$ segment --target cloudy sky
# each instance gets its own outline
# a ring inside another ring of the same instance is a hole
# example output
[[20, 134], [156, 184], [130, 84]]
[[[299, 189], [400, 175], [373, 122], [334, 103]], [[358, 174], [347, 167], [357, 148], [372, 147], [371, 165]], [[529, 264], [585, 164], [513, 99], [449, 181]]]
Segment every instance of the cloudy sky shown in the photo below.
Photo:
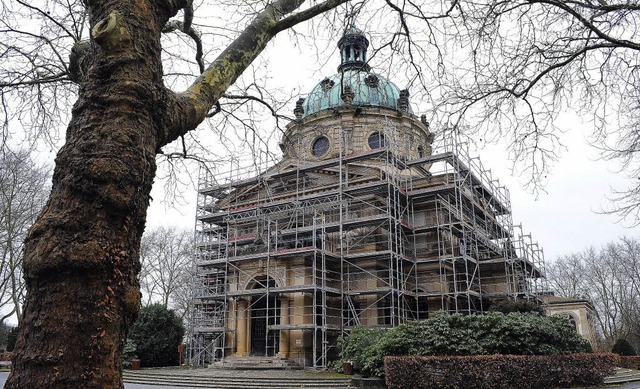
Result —
[[638, 228], [630, 228], [628, 222], [619, 222], [618, 216], [603, 214], [602, 210], [611, 208], [611, 204], [607, 198], [611, 193], [612, 188], [623, 188], [627, 181], [623, 175], [615, 172], [616, 167], [610, 163], [599, 160], [599, 151], [587, 145], [584, 133], [578, 127], [567, 132], [563, 137], [567, 149], [549, 175], [545, 191], [535, 195], [522, 187], [522, 178], [512, 176], [510, 170], [511, 162], [506, 160], [504, 149], [498, 146], [489, 147], [479, 153], [484, 162], [510, 191], [514, 224], [522, 223], [524, 231], [529, 231], [544, 249], [546, 260], [550, 261], [559, 256], [582, 250], [590, 246], [598, 247], [621, 236], [638, 234]]

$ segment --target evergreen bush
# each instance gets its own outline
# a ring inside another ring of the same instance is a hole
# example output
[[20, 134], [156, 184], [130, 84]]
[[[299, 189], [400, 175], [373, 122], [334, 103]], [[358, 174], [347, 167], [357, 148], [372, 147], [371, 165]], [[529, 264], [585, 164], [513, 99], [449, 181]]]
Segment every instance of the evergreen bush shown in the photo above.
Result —
[[11, 327], [4, 323], [0, 322], [0, 352], [6, 351], [7, 340], [7, 336], [9, 331]]
[[6, 347], [6, 351], [10, 352], [14, 350], [18, 335], [18, 326], [10, 328], [7, 334]]
[[338, 341], [341, 351], [342, 361], [352, 363], [355, 368], [359, 371], [363, 371], [367, 372], [375, 370], [380, 361], [376, 357], [377, 350], [376, 345], [387, 335], [385, 330], [381, 329], [369, 329], [362, 327], [354, 327], [347, 338], [340, 337]]
[[586, 352], [590, 350], [588, 342], [579, 336], [571, 324], [561, 317], [546, 317], [530, 313], [515, 313], [503, 314], [496, 311], [485, 315], [466, 315], [441, 313], [426, 321], [414, 321], [403, 324], [387, 331], [354, 328], [351, 335], [342, 341], [341, 359], [353, 361], [355, 369], [360, 371], [363, 375], [383, 377], [384, 373], [384, 357], [409, 355], [422, 356], [444, 355], [449, 356], [463, 356], [501, 354], [524, 355], [548, 355]]
[[489, 307], [489, 311], [497, 312], [501, 312], [505, 314], [514, 312], [523, 313], [536, 313], [540, 315], [544, 315], [544, 310], [541, 306], [530, 301], [523, 300], [504, 299], [492, 301]]
[[611, 351], [616, 354], [623, 356], [636, 356], [637, 354], [635, 350], [631, 344], [625, 339], [623, 338], [619, 338], [613, 346]]
[[131, 369], [132, 365], [131, 361], [134, 359], [138, 359], [137, 353], [137, 346], [129, 337], [125, 344], [123, 351], [123, 368]]
[[138, 318], [131, 328], [129, 335], [129, 340], [134, 343], [136, 349], [135, 353], [141, 361], [142, 365], [146, 367], [169, 366], [177, 365], [179, 361], [178, 345], [182, 342], [185, 331], [182, 321], [177, 317], [173, 311], [168, 309], [160, 303], [141, 308]]

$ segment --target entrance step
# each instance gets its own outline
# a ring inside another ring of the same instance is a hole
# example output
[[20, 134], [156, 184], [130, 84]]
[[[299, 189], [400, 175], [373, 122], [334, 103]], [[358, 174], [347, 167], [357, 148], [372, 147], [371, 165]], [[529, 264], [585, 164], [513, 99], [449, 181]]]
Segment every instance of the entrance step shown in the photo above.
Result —
[[163, 386], [184, 386], [198, 388], [237, 389], [298, 389], [302, 388], [315, 389], [353, 389], [350, 378], [338, 378], [320, 374], [310, 374], [304, 377], [300, 376], [288, 376], [289, 373], [283, 371], [279, 376], [269, 375], [262, 375], [254, 371], [246, 372], [237, 371], [235, 375], [219, 376], [207, 376], [201, 371], [211, 369], [198, 369], [193, 371], [201, 374], [189, 374], [183, 371], [143, 370], [125, 370], [123, 377], [125, 383], [130, 383]]
[[246, 356], [242, 357], [238, 356], [229, 356], [221, 360], [210, 365], [210, 368], [215, 369], [247, 370], [266, 370], [271, 369], [278, 370], [303, 369], [292, 360], [284, 358], [276, 357], [254, 356]]
[[622, 384], [624, 383], [640, 381], [640, 371], [621, 368], [617, 368], [614, 376], [609, 377], [605, 378], [605, 384], [609, 385], [610, 384]]

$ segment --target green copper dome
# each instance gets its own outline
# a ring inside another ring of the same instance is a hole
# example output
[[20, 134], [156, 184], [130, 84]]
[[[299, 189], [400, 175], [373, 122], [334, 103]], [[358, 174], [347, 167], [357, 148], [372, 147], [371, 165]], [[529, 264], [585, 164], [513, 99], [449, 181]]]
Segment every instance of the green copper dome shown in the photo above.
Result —
[[362, 71], [354, 70], [344, 70], [343, 73], [339, 73], [325, 79], [315, 86], [304, 101], [304, 116], [311, 115], [323, 110], [345, 106], [345, 102], [341, 97], [344, 91], [348, 91], [350, 89], [353, 94], [352, 106], [357, 106], [371, 107], [383, 107], [393, 109], [397, 109], [397, 101], [400, 96], [400, 92], [397, 86], [387, 79], [379, 75]]
[[[399, 88], [386, 78], [370, 71], [370, 67], [367, 62], [367, 50], [369, 42], [361, 31], [353, 27], [348, 29], [338, 43], [341, 55], [341, 63], [336, 74], [323, 80], [312, 89], [302, 105], [303, 117], [309, 116], [321, 111], [346, 106], [345, 100], [351, 100], [351, 105], [355, 107], [382, 107], [398, 110], [398, 99], [402, 96]], [[407, 111], [412, 112], [410, 106]]]

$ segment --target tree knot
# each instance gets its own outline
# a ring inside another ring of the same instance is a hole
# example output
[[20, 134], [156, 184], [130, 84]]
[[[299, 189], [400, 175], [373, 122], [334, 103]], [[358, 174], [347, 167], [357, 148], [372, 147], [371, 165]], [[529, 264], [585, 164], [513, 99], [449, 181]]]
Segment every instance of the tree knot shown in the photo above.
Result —
[[119, 12], [114, 11], [95, 25], [92, 30], [92, 36], [96, 43], [104, 50], [109, 53], [116, 53], [121, 52], [131, 44], [131, 36], [123, 23], [124, 18]]
[[90, 56], [91, 50], [91, 45], [88, 39], [75, 42], [72, 48], [69, 57], [69, 76], [72, 81], [79, 83], [83, 81], [88, 69], [91, 60]]

